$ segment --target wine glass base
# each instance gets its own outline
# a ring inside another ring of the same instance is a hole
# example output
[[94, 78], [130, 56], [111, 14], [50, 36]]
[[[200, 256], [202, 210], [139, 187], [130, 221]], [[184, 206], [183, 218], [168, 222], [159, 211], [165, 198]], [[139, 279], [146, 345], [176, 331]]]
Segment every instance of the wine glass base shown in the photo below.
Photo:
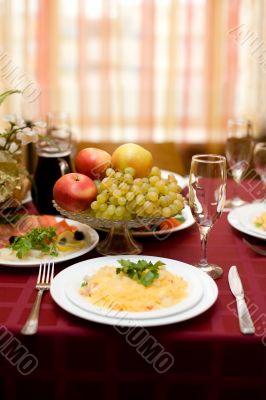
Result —
[[219, 278], [223, 275], [223, 269], [217, 265], [215, 264], [209, 264], [203, 265], [199, 264], [195, 264], [195, 267], [199, 268], [202, 271], [206, 273], [212, 278], [215, 280]]

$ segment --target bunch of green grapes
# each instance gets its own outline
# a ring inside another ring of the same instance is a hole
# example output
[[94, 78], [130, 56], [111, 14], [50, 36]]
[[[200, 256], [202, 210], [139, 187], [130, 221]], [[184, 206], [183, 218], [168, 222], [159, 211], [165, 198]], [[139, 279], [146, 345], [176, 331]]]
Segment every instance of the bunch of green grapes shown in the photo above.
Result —
[[123, 172], [108, 168], [106, 172], [106, 177], [101, 181], [95, 181], [97, 187], [98, 193], [96, 200], [91, 203], [92, 214], [98, 218], [125, 220], [135, 219], [137, 217], [163, 217], [168, 218], [177, 214], [183, 209], [184, 205], [183, 197], [180, 193], [181, 189], [178, 185], [174, 175], [170, 174], [167, 179], [161, 179], [161, 170], [157, 167], [153, 167], [149, 176], [142, 178], [134, 178], [135, 172], [133, 168], [127, 167]]

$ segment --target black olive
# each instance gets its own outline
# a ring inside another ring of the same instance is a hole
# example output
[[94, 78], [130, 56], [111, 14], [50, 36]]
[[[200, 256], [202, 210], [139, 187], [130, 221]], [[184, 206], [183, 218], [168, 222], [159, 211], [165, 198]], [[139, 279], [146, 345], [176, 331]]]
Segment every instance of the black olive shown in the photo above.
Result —
[[74, 238], [77, 240], [83, 240], [84, 238], [84, 233], [82, 231], [78, 231], [78, 230], [74, 232]]
[[16, 238], [16, 236], [13, 236], [9, 237], [9, 242], [10, 244], [14, 243], [14, 242]]

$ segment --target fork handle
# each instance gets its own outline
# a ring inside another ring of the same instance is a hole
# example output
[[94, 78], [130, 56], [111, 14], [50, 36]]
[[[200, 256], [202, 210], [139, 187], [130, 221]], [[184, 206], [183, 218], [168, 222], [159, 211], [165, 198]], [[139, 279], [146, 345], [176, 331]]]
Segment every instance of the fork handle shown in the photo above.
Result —
[[37, 293], [37, 295], [31, 311], [26, 322], [21, 331], [22, 334], [27, 335], [31, 335], [36, 333], [38, 329], [38, 324], [40, 307], [43, 293], [44, 291], [43, 289], [39, 289]]

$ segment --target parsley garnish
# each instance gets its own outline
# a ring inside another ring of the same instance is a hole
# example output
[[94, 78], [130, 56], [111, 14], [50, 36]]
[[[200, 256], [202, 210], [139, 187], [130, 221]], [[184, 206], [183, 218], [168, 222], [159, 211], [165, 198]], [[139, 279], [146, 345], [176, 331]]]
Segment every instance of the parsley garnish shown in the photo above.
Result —
[[44, 254], [48, 254], [52, 256], [57, 256], [58, 252], [55, 244], [56, 232], [54, 227], [39, 227], [32, 229], [32, 231], [22, 236], [16, 237], [13, 243], [9, 247], [16, 251], [16, 256], [21, 259], [26, 256], [31, 249], [39, 250], [43, 252]]
[[126, 274], [130, 278], [143, 285], [146, 287], [150, 285], [155, 280], [159, 278], [159, 268], [165, 264], [160, 261], [158, 261], [154, 264], [145, 260], [138, 260], [136, 263], [129, 260], [117, 260], [122, 266], [122, 268], [116, 268], [116, 275], [122, 272]]

